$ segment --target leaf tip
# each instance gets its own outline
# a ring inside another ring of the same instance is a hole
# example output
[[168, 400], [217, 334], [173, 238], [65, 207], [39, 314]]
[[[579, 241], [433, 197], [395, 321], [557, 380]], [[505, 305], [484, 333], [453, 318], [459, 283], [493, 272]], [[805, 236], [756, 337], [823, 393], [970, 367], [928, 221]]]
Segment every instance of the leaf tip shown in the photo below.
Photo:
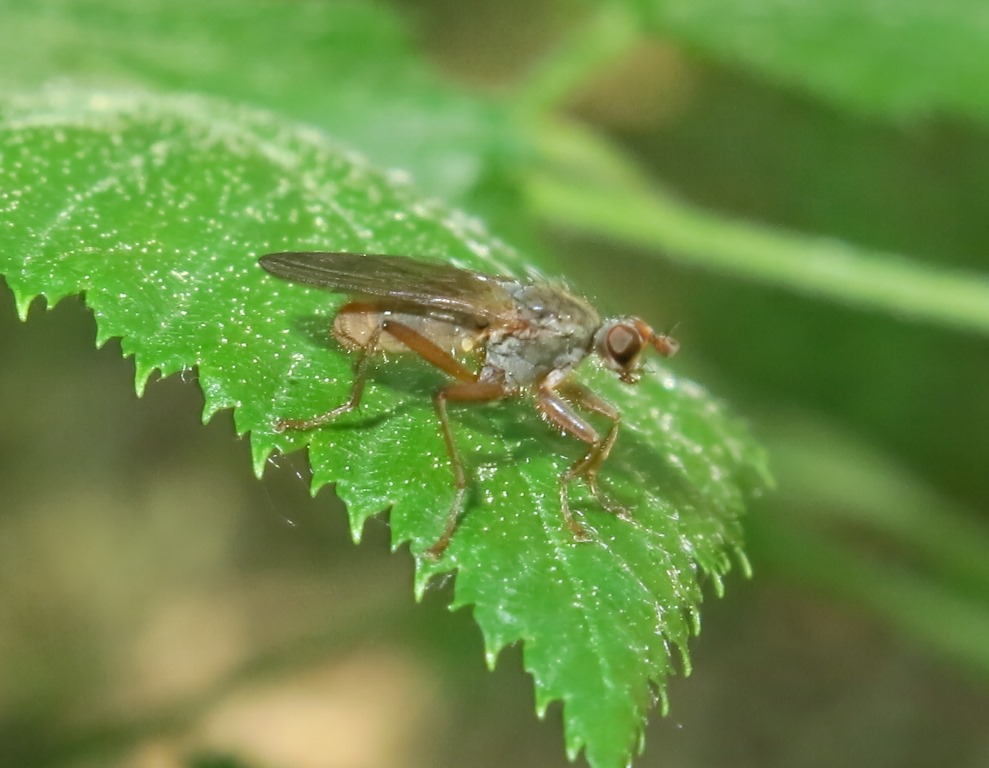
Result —
[[213, 398], [209, 394], [205, 394], [205, 390], [204, 388], [205, 399], [203, 409], [201, 416], [201, 420], [203, 424], [209, 423], [219, 410], [221, 410], [224, 406], [222, 403]]
[[[567, 739], [565, 744], [567, 757], [571, 763], [576, 762], [579, 756], [581, 751], [585, 748], [586, 744], [582, 738], [575, 736]], [[589, 758], [588, 760], [589, 764], [591, 762]], [[542, 715], [539, 716], [542, 720]]]
[[[147, 384], [153, 373], [157, 370], [157, 366], [147, 364], [139, 358], [135, 357], [135, 377], [134, 382], [136, 395], [140, 398], [144, 396]], [[97, 343], [97, 347], [101, 346], [98, 338]]]
[[353, 505], [347, 505], [348, 512], [350, 532], [353, 543], [358, 546], [361, 543], [363, 534], [364, 526], [366, 519], [353, 510]]
[[[668, 692], [665, 687], [661, 687], [658, 689], [659, 709], [662, 717], [666, 717], [669, 715], [670, 707]], [[642, 735], [640, 731], [640, 737]]]
[[26, 322], [29, 314], [30, 308], [37, 295], [25, 294], [20, 294], [15, 292], [15, 302], [17, 315], [22, 322]]
[[750, 579], [753, 577], [753, 569], [751, 563], [742, 547], [736, 547], [733, 551], [742, 573], [745, 578]]
[[[721, 572], [717, 571], [711, 571], [709, 574], [715, 594], [720, 600], [725, 596], [725, 589], [724, 580]], [[698, 620], [698, 626], [699, 624], [699, 618]]]
[[[541, 686], [537, 682], [536, 691], [535, 710], [537, 717], [541, 720], [545, 719], [549, 707], [552, 702], [556, 700], [556, 695]], [[573, 737], [578, 741], [580, 737]], [[571, 761], [575, 758], [571, 757]]]
[[[683, 677], [689, 677], [692, 673], [692, 663], [688, 646], [685, 642], [677, 645], [679, 651], [681, 662], [681, 669]], [[696, 627], [699, 633], [699, 621]], [[665, 692], [665, 689], [661, 688], [661, 692]]]
[[428, 569], [423, 567], [421, 562], [417, 562], [417, 566], [415, 570], [414, 583], [414, 598], [417, 603], [421, 603], [424, 597], [432, 577], [432, 573]]
[[95, 345], [96, 349], [102, 349], [109, 340], [113, 338], [113, 334], [110, 332], [104, 329], [101, 323], [97, 322], [96, 327]]
[[252, 467], [255, 477], [260, 480], [263, 477], [265, 469], [271, 458], [274, 451], [270, 443], [265, 442], [252, 432], [249, 438], [252, 457]]
[[486, 647], [484, 652], [486, 666], [488, 667], [489, 671], [493, 672], [496, 668], [498, 657], [500, 653], [500, 648], [496, 648]]
[[698, 636], [701, 631], [701, 613], [696, 605], [691, 605], [688, 609], [687, 617], [690, 625], [690, 631], [693, 636]]

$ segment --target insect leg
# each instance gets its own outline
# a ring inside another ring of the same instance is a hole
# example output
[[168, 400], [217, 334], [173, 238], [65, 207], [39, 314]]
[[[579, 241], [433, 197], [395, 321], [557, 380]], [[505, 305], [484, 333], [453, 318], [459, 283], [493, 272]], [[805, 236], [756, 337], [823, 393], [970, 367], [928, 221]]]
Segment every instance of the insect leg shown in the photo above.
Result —
[[461, 513], [467, 485], [466, 473], [454, 440], [447, 413], [447, 402], [481, 403], [500, 399], [512, 393], [501, 383], [479, 382], [477, 375], [436, 344], [412, 328], [386, 316], [374, 329], [363, 348], [356, 367], [354, 383], [350, 397], [347, 402], [325, 415], [309, 420], [279, 422], [279, 429], [290, 428], [309, 429], [325, 423], [358, 406], [370, 367], [370, 359], [378, 344], [381, 333], [388, 333], [424, 359], [461, 382], [439, 389], [434, 396], [434, 403], [454, 475], [455, 495], [442, 535], [427, 551], [427, 555], [435, 559], [439, 557], [449, 544]]
[[411, 328], [397, 321], [386, 318], [381, 325], [383, 329], [429, 362], [460, 381], [436, 391], [433, 400], [454, 476], [455, 495], [441, 537], [426, 551], [429, 557], [437, 559], [447, 547], [455, 531], [462, 510], [467, 484], [466, 472], [454, 439], [448, 416], [447, 402], [472, 403], [482, 403], [497, 400], [512, 394], [503, 384], [492, 382], [479, 382], [477, 375], [429, 339]]
[[291, 419], [279, 420], [275, 425], [275, 430], [279, 432], [289, 429], [309, 430], [327, 423], [352, 410], [359, 405], [370, 368], [372, 356], [376, 349], [383, 329], [382, 324], [378, 324], [372, 331], [367, 342], [363, 347], [355, 368], [353, 381], [350, 395], [347, 401], [336, 408], [315, 418], [297, 420]]
[[491, 402], [505, 397], [511, 393], [500, 383], [474, 381], [450, 385], [437, 391], [434, 396], [434, 403], [454, 475], [455, 497], [447, 518], [445, 529], [440, 537], [428, 550], [427, 554], [434, 559], [439, 557], [448, 545], [456, 528], [462, 510], [467, 481], [465, 470], [451, 430], [447, 410], [447, 402], [472, 403]]
[[[376, 352], [381, 334], [387, 332], [426, 360], [452, 376], [466, 382], [475, 381], [476, 375], [433, 342], [409, 327], [385, 316], [371, 331], [367, 341], [363, 344], [355, 369], [351, 393], [347, 401], [331, 411], [310, 419], [287, 419], [278, 421], [274, 428], [279, 432], [289, 429], [310, 430], [327, 423], [358, 407], [371, 367], [372, 356]], [[366, 310], [366, 305], [355, 302], [342, 308], [340, 312], [358, 312]]]
[[577, 473], [584, 475], [592, 492], [599, 503], [615, 515], [624, 516], [629, 511], [612, 500], [600, 490], [598, 483], [598, 472], [608, 457], [617, 438], [621, 420], [620, 412], [610, 403], [579, 383], [568, 381], [559, 386], [558, 391], [572, 403], [587, 410], [605, 417], [611, 422], [611, 426], [604, 440], [599, 443], [597, 449], [592, 448], [585, 458], [588, 465]]
[[586, 477], [596, 498], [608, 511], [620, 515], [626, 511], [605, 497], [597, 486], [595, 475], [598, 469], [607, 457], [616, 438], [620, 419], [618, 412], [604, 401], [578, 385], [566, 385], [564, 391], [573, 395], [578, 404], [612, 419], [612, 427], [603, 439], [590, 423], [576, 412], [560, 393], [548, 388], [539, 389], [536, 401], [537, 408], [547, 419], [568, 434], [581, 440], [591, 446], [587, 453], [559, 476], [559, 488], [562, 514], [566, 523], [578, 541], [589, 541], [590, 537], [585, 528], [574, 518], [569, 506], [569, 488], [574, 479], [581, 476]]

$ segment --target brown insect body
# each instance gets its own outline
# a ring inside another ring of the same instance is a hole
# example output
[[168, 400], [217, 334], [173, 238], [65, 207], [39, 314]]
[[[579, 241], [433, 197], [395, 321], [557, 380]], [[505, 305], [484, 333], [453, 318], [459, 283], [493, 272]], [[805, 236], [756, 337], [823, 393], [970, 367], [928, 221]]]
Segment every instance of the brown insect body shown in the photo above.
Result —
[[[467, 479], [447, 416], [447, 402], [490, 402], [530, 391], [541, 415], [558, 428], [590, 445], [588, 453], [559, 477], [562, 516], [578, 540], [590, 539], [584, 527], [573, 518], [569, 508], [569, 485], [576, 477], [584, 477], [598, 501], [611, 512], [621, 515], [626, 511], [606, 497], [597, 486], [597, 474], [616, 440], [621, 414], [614, 408], [568, 376], [591, 351], [626, 382], [637, 381], [641, 354], [650, 345], [666, 356], [676, 353], [677, 343], [633, 316], [603, 320], [591, 304], [556, 284], [489, 275], [442, 264], [405, 257], [343, 253], [293, 252], [262, 256], [261, 266], [277, 276], [350, 295], [353, 300], [340, 308], [334, 319], [333, 334], [345, 348], [359, 353], [350, 399], [334, 410], [310, 420], [281, 420], [275, 428], [313, 429], [357, 407], [370, 369], [371, 356], [378, 351], [414, 352], [458, 380], [434, 393], [434, 402], [454, 474], [456, 494], [443, 535], [427, 552], [437, 558], [449, 544], [462, 508]], [[612, 424], [604, 439], [574, 406], [607, 418]], [[481, 356], [480, 370], [469, 370], [458, 358], [471, 351]]]
[[[453, 357], [457, 357], [476, 350], [483, 334], [481, 329], [466, 327], [447, 320], [385, 308], [381, 303], [370, 300], [350, 302], [339, 309], [333, 321], [333, 335], [343, 347], [353, 352], [365, 349], [370, 339], [386, 318], [400, 323], [429, 339]], [[377, 351], [406, 354], [412, 351], [403, 343], [388, 333], [379, 337]]]
[[479, 375], [479, 380], [502, 383], [513, 392], [538, 385], [554, 371], [563, 377], [575, 368], [591, 350], [594, 335], [601, 322], [600, 316], [588, 302], [567, 292], [559, 285], [506, 281], [502, 284], [513, 303], [513, 315], [508, 323], [488, 329], [485, 360]]

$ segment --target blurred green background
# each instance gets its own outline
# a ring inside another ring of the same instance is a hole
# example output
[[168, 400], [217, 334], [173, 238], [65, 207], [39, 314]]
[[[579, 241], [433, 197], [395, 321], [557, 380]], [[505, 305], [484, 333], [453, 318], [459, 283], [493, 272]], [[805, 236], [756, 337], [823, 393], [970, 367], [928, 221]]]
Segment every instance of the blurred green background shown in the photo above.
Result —
[[[308, 121], [359, 146], [378, 165], [408, 169], [426, 189], [476, 213], [611, 309], [679, 322], [676, 367], [730, 401], [768, 446], [779, 489], [754, 505], [746, 523], [754, 579], [730, 578], [726, 600], [707, 603], [689, 678], [672, 681], [670, 717], [651, 722], [641, 766], [989, 765], [989, 471], [989, 361], [985, 334], [828, 296], [813, 297], [771, 279], [741, 280], [738, 273], [572, 219], [545, 203], [533, 169], [555, 168], [587, 182], [589, 147], [606, 147], [644, 179], [717, 216], [837, 240], [984, 282], [989, 244], [989, 97], [985, 92], [989, 61], [970, 54], [986, 11], [959, 3], [933, 21], [905, 2], [900, 26], [869, 28], [867, 3], [830, 28], [825, 4], [792, 4], [794, 19], [772, 14], [688, 14], [676, 3], [594, 5], [573, 2], [209, 3], [13, 2], [0, 2], [0, 86], [29, 89], [57, 77], [99, 84], [196, 90], [257, 104]], [[18, 323], [9, 290], [0, 292], [0, 766], [565, 766], [557, 705], [541, 723], [533, 714], [531, 688], [514, 649], [489, 674], [470, 614], [447, 612], [450, 584], [437, 585], [419, 607], [410, 598], [411, 561], [388, 551], [387, 521], [370, 524], [357, 548], [330, 492], [309, 500], [300, 457], [283, 457], [258, 484], [227, 414], [200, 426], [201, 397], [190, 376], [153, 383], [141, 402], [133, 396], [132, 367], [113, 342], [93, 352], [94, 322], [75, 299]], [[914, 71], [901, 62], [926, 28], [929, 48], [958, 51], [936, 65], [920, 55]], [[566, 144], [578, 126], [592, 143]]]

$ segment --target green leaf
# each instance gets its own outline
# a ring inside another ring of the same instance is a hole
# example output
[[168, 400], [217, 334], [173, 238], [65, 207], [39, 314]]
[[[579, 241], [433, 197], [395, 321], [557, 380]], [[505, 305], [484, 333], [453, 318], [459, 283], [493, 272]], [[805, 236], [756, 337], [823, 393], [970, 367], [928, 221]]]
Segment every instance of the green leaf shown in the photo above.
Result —
[[380, 4], [346, 0], [329, 3], [245, 3], [240, 0], [198, 0], [194, 3], [177, 3], [164, 0], [0, 0], [0, 85], [20, 90], [37, 87], [58, 78], [77, 83], [186, 90], [253, 103], [319, 126], [367, 153], [379, 166], [402, 168], [414, 176], [421, 188], [449, 199], [465, 198], [488, 171], [487, 163], [513, 151], [503, 113], [494, 106], [440, 81], [412, 49], [392, 9]]
[[202, 98], [52, 89], [39, 96], [6, 98], [0, 108], [0, 269], [15, 294], [22, 318], [38, 294], [50, 304], [79, 292], [97, 317], [98, 343], [120, 336], [124, 353], [134, 357], [138, 392], [155, 369], [164, 375], [196, 368], [205, 399], [204, 418], [233, 407], [237, 432], [249, 434], [259, 475], [273, 451], [309, 450], [314, 490], [332, 482], [347, 505], [355, 539], [368, 518], [388, 508], [394, 545], [408, 542], [416, 560], [416, 591], [421, 596], [433, 576], [457, 570], [454, 606], [473, 605], [491, 664], [505, 645], [523, 641], [525, 665], [535, 679], [538, 708], [562, 699], [568, 750], [572, 757], [582, 748], [597, 768], [626, 765], [656, 690], [662, 695], [675, 648], [687, 664], [687, 640], [697, 630], [702, 581], [720, 588], [734, 552], [743, 564], [739, 519], [745, 498], [768, 482], [763, 453], [716, 399], [657, 364], [636, 389], [620, 385], [612, 374], [587, 364], [581, 378], [621, 408], [626, 423], [601, 482], [633, 511], [632, 522], [607, 515], [581, 487], [574, 502], [595, 540], [577, 544], [561, 521], [556, 478], [583, 450], [550, 430], [524, 400], [454, 411], [454, 430], [472, 479], [465, 515], [447, 552], [438, 563], [422, 555], [440, 534], [453, 494], [451, 471], [428, 396], [443, 379], [422, 362], [397, 355], [380, 364], [369, 382], [361, 410], [312, 432], [278, 433], [272, 427], [279, 418], [316, 415], [341, 403], [350, 391], [352, 359], [336, 347], [327, 329], [341, 296], [274, 279], [258, 267], [258, 254], [287, 249], [327, 249], [426, 255], [487, 271], [524, 275], [524, 259], [466, 215], [421, 198], [414, 190], [313, 131], [265, 114]]
[[899, 118], [922, 116], [934, 112], [952, 112], [968, 118], [989, 119], [989, 80], [985, 76], [985, 53], [989, 48], [989, 6], [979, 0], [904, 0], [894, 3], [878, 0], [630, 0], [650, 26], [662, 34], [731, 63], [738, 62], [778, 82], [805, 88], [834, 102], [865, 112]]

